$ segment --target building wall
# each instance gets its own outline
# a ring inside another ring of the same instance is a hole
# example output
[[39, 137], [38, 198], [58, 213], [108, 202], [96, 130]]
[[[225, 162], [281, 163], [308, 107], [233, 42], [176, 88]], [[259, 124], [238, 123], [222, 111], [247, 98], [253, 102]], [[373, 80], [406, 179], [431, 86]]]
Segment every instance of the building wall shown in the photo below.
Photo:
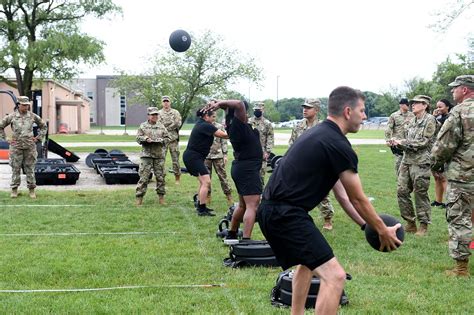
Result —
[[74, 90], [81, 91], [85, 97], [87, 97], [90, 101], [90, 109], [89, 107], [90, 116], [88, 119], [90, 123], [97, 124], [97, 106], [96, 102], [97, 96], [97, 83], [95, 78], [85, 78], [83, 79], [74, 79], [68, 83]]

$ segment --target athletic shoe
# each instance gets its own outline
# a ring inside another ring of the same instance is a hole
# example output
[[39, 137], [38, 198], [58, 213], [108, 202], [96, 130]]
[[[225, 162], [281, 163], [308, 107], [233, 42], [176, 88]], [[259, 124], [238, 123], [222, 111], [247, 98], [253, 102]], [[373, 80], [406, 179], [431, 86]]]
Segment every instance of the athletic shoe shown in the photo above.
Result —
[[198, 211], [198, 215], [201, 216], [214, 216], [216, 215], [212, 213], [208, 211], [207, 212], [207, 208], [206, 211]]
[[224, 240], [223, 239], [224, 244], [229, 245], [233, 245], [239, 243], [238, 236], [236, 231], [231, 231], [229, 230], [227, 235]]

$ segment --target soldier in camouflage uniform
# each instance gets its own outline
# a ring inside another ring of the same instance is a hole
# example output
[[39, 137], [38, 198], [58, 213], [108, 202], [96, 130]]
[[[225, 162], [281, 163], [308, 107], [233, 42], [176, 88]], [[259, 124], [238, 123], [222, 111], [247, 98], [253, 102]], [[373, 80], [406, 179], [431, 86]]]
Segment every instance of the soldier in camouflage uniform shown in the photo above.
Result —
[[172, 166], [175, 177], [175, 183], [179, 185], [180, 183], [181, 170], [179, 162], [180, 151], [179, 150], [179, 132], [181, 125], [181, 116], [179, 112], [171, 107], [171, 102], [169, 96], [162, 96], [162, 104], [163, 108], [159, 112], [159, 119], [161, 123], [165, 126], [168, 132], [170, 139], [169, 143], [167, 145], [165, 153], [169, 150], [172, 160]]
[[[23, 167], [26, 176], [27, 186], [29, 190], [29, 196], [34, 199], [36, 198], [35, 190], [36, 186], [35, 173], [34, 173], [37, 156], [36, 142], [41, 142], [47, 131], [47, 127], [44, 121], [37, 115], [30, 111], [31, 103], [28, 97], [24, 96], [20, 96], [17, 100], [18, 108], [12, 113], [6, 116], [0, 123], [0, 140], [6, 141], [6, 135], [4, 129], [6, 126], [10, 125], [12, 129], [12, 138], [10, 142], [10, 165], [12, 168], [11, 193], [11, 198], [17, 198], [18, 194], [18, 188], [21, 182], [21, 171]], [[40, 128], [36, 138], [33, 134], [33, 126], [34, 122]]]
[[[416, 95], [410, 102], [414, 116], [409, 125], [404, 139], [398, 139], [390, 140], [389, 144], [403, 150], [404, 154], [399, 171], [397, 186], [397, 197], [401, 215], [407, 222], [404, 230], [409, 233], [415, 233], [419, 236], [424, 236], [428, 230], [428, 226], [431, 222], [431, 209], [428, 191], [430, 183], [430, 153], [434, 141], [437, 124], [436, 119], [428, 112], [431, 99], [429, 96], [421, 95]], [[416, 215], [410, 195], [413, 191], [415, 199]], [[421, 227], [417, 230], [416, 219], [418, 219]]]
[[159, 110], [155, 107], [149, 107], [147, 110], [148, 116], [148, 120], [140, 125], [137, 131], [136, 141], [143, 146], [141, 151], [139, 171], [140, 178], [136, 188], [136, 205], [139, 206], [143, 204], [143, 198], [146, 193], [147, 188], [152, 172], [155, 176], [156, 180], [156, 192], [158, 195], [158, 200], [160, 204], [164, 204], [165, 186], [165, 172], [164, 168], [166, 152], [166, 146], [170, 139], [169, 133], [166, 128], [159, 120]]
[[264, 181], [266, 170], [267, 164], [267, 160], [273, 148], [274, 144], [274, 131], [271, 122], [263, 117], [264, 109], [264, 102], [256, 102], [253, 108], [254, 112], [254, 116], [249, 119], [249, 124], [251, 124], [253, 128], [259, 130], [260, 141], [262, 148], [263, 154], [263, 158], [262, 167], [260, 173], [262, 184], [264, 187]]
[[448, 85], [452, 87], [453, 98], [458, 105], [451, 110], [449, 116], [442, 126], [432, 151], [432, 170], [436, 172], [442, 171], [443, 165], [448, 162], [446, 173], [448, 181], [446, 200], [447, 200], [447, 211], [446, 216], [448, 224], [449, 240], [448, 246], [450, 256], [455, 260], [456, 264], [454, 268], [447, 271], [447, 275], [462, 276], [470, 276], [468, 263], [471, 253], [469, 247], [472, 236], [472, 214], [474, 206], [474, 75], [461, 75]]
[[390, 145], [390, 141], [396, 139], [403, 139], [406, 132], [406, 129], [409, 123], [414, 117], [413, 113], [409, 111], [409, 103], [407, 98], [402, 98], [399, 103], [400, 109], [390, 115], [388, 123], [385, 132], [385, 137], [386, 143], [391, 149], [395, 157], [395, 169], [397, 177], [398, 177], [400, 165], [403, 157], [403, 152], [395, 147]]
[[[227, 140], [219, 137], [215, 137], [209, 153], [205, 160], [205, 164], [209, 171], [210, 176], [212, 176], [212, 168], [214, 168], [218, 177], [223, 191], [226, 196], [227, 201], [229, 206], [233, 204], [232, 195], [232, 190], [227, 178], [226, 168], [227, 160]], [[214, 121], [212, 124], [220, 130], [225, 131], [224, 126]], [[209, 188], [207, 204], [210, 204], [211, 200], [211, 188]], [[214, 117], [217, 113], [213, 113]]]
[[[293, 129], [289, 142], [289, 147], [293, 144], [296, 139], [302, 135], [305, 131], [310, 129], [319, 123], [318, 116], [319, 111], [321, 103], [319, 99], [306, 99], [303, 105], [303, 120], [298, 123]], [[332, 230], [333, 226], [332, 223], [332, 219], [334, 215], [334, 209], [329, 199], [329, 196], [326, 196], [321, 202], [318, 206], [324, 219], [323, 229]]]

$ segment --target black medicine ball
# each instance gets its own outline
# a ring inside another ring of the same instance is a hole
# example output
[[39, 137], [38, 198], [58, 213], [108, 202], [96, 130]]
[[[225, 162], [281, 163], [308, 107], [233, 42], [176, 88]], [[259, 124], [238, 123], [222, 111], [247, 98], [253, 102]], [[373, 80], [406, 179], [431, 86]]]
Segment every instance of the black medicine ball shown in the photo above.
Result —
[[[378, 250], [380, 249], [380, 242], [378, 233], [369, 225], [367, 224], [365, 228], [365, 234], [367, 242], [375, 249]], [[380, 214], [380, 218], [382, 219], [386, 226], [390, 227], [400, 223], [396, 218], [387, 214]], [[404, 238], [404, 230], [402, 225], [401, 227], [397, 229], [396, 234], [398, 239], [403, 242]], [[384, 253], [388, 250], [384, 249]]]
[[172, 32], [169, 38], [169, 43], [172, 49], [177, 52], [184, 52], [189, 49], [189, 48], [191, 44], [191, 38], [189, 34], [186, 31], [182, 30], [177, 30], [173, 32]]

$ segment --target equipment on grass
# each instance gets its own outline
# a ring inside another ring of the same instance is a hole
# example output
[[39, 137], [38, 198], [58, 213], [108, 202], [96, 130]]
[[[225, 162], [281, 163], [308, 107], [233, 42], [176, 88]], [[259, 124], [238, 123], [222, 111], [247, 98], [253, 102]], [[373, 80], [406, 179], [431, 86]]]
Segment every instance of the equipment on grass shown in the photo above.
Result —
[[178, 52], [184, 52], [189, 49], [189, 48], [191, 44], [191, 38], [189, 34], [185, 31], [180, 29], [171, 33], [169, 40], [170, 47], [175, 51]]
[[280, 162], [280, 161], [283, 156], [279, 155], [277, 155], [273, 157], [271, 161], [271, 167], [273, 171], [276, 167], [277, 167]]
[[[226, 237], [227, 237], [229, 229], [230, 223], [230, 222], [228, 219], [224, 218], [220, 220], [218, 225], [218, 229], [216, 233], [216, 237], [223, 239]], [[243, 234], [243, 231], [240, 229], [238, 229], [237, 235], [239, 239], [242, 238]]]
[[[273, 288], [271, 292], [271, 302], [273, 306], [282, 307], [286, 307], [291, 306], [292, 294], [292, 283], [293, 275], [294, 271], [290, 270], [285, 271], [280, 273], [277, 279], [276, 284]], [[315, 276], [313, 276], [308, 294], [305, 305], [305, 308], [314, 308], [319, 290], [320, 284], [320, 279]], [[346, 294], [343, 290], [340, 300], [340, 305], [347, 305], [349, 302], [348, 296]], [[346, 273], [346, 280], [351, 280], [352, 276]]]
[[[367, 224], [364, 229], [367, 242], [375, 249], [378, 250], [380, 249], [380, 241], [378, 233], [369, 225]], [[379, 214], [380, 218], [382, 219], [386, 226], [390, 227], [400, 223], [396, 218], [390, 215], [386, 214]], [[397, 237], [400, 241], [404, 241], [404, 229], [402, 225], [401, 227], [397, 229], [396, 233]], [[385, 252], [388, 250], [384, 249], [383, 251]]]
[[246, 241], [241, 241], [237, 244], [230, 245], [229, 248], [230, 248], [229, 257], [224, 259], [223, 263], [225, 267], [226, 266], [235, 268], [251, 266], [280, 267], [270, 246], [266, 240], [259, 241], [253, 240], [244, 240]]

